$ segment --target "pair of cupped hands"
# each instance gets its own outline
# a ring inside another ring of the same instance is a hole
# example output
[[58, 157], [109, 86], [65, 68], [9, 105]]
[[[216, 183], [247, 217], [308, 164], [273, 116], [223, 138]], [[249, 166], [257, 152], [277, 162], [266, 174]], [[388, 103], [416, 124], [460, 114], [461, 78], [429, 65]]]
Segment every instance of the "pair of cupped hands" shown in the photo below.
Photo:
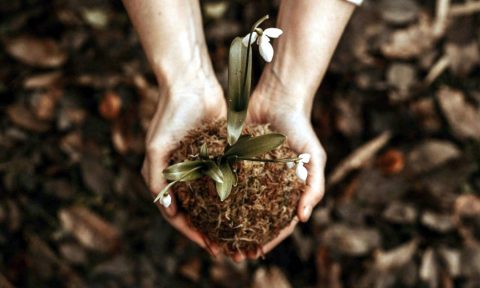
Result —
[[[189, 81], [185, 80], [162, 90], [158, 106], [147, 133], [146, 142], [146, 156], [142, 170], [142, 174], [151, 192], [155, 196], [168, 184], [161, 173], [168, 165], [169, 156], [188, 131], [200, 126], [203, 122], [226, 118], [227, 111], [226, 102], [221, 87], [216, 79], [199, 79]], [[308, 153], [312, 156], [310, 163], [306, 166], [308, 170], [307, 189], [303, 192], [297, 208], [297, 213], [290, 225], [283, 229], [279, 235], [261, 249], [244, 253], [239, 252], [231, 257], [237, 262], [247, 259], [255, 259], [271, 250], [294, 231], [295, 227], [299, 221], [306, 222], [309, 218], [315, 205], [320, 201], [324, 193], [324, 167], [326, 159], [325, 153], [312, 127], [310, 120], [310, 108], [300, 105], [292, 104], [298, 95], [292, 95], [287, 91], [278, 89], [275, 93], [265, 92], [260, 83], [251, 96], [248, 110], [247, 123], [270, 123], [273, 130], [287, 136], [288, 143], [293, 150], [299, 153]], [[185, 215], [178, 208], [174, 195], [170, 192], [173, 200], [169, 207], [158, 206], [165, 219], [173, 226], [212, 255], [216, 256], [222, 253], [216, 243], [212, 243], [209, 239], [190, 225]]]

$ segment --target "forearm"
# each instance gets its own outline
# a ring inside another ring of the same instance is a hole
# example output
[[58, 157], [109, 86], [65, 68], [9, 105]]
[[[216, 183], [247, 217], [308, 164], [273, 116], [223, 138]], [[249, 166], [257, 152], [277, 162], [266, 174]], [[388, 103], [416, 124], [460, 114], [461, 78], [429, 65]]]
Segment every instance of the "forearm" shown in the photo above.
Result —
[[[277, 27], [283, 30], [284, 34], [276, 41], [275, 55], [272, 63], [267, 65], [261, 77], [258, 87], [261, 97], [271, 98], [269, 100], [288, 102], [289, 105], [295, 105], [309, 113], [311, 109], [314, 95], [326, 71], [337, 44], [354, 9], [355, 5], [342, 0], [282, 0], [279, 13]], [[280, 97], [288, 99], [276, 99]]]
[[214, 73], [209, 58], [204, 36], [200, 9], [198, 0], [123, 0], [124, 5], [138, 34], [148, 60], [158, 79], [162, 88], [171, 88], [176, 85], [181, 86], [186, 84], [194, 78], [202, 81], [214, 79]]

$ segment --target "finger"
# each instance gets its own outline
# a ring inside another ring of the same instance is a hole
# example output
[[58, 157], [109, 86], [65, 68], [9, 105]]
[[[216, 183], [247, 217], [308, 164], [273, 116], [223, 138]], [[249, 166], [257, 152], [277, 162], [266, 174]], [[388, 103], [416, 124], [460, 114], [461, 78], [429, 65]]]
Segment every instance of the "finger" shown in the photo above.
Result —
[[209, 240], [207, 236], [203, 235], [202, 235], [204, 243], [205, 242], [207, 250], [208, 250], [212, 257], [217, 257], [220, 252], [220, 247], [215, 243]]
[[[196, 230], [191, 227], [189, 223], [184, 214], [179, 213], [172, 217], [165, 217], [165, 218], [169, 224], [179, 231], [185, 236], [207, 251], [208, 253], [207, 245], [202, 234]], [[157, 204], [157, 205], [164, 216], [165, 216], [164, 211], [162, 208], [161, 204]]]
[[246, 258], [245, 254], [242, 253], [242, 252], [238, 252], [232, 256], [232, 259], [237, 263], [239, 263], [245, 260]]
[[274, 239], [265, 245], [264, 245], [262, 249], [264, 254], [268, 253], [270, 251], [286, 238], [291, 234], [298, 223], [299, 221], [298, 217], [295, 216], [290, 224], [282, 230], [281, 230], [279, 235]]
[[262, 246], [262, 249], [252, 250], [253, 251], [248, 251], [247, 256], [248, 259], [251, 260], [257, 260], [262, 254], [263, 248]]
[[[167, 164], [165, 158], [164, 153], [157, 147], [160, 145], [156, 145], [150, 147], [147, 156], [148, 185], [153, 196], [156, 197], [163, 189], [167, 184], [162, 172], [166, 167]], [[172, 217], [176, 215], [177, 211], [177, 206], [176, 199], [171, 190], [168, 193], [170, 194], [172, 201], [170, 206], [166, 208], [162, 206], [160, 209], [165, 212], [167, 217]]]
[[309, 219], [313, 209], [323, 197], [325, 189], [324, 169], [326, 160], [325, 154], [321, 148], [317, 148], [315, 152], [311, 152], [312, 157], [310, 163], [306, 165], [308, 172], [307, 182], [307, 186], [305, 191], [302, 195], [300, 199], [297, 211], [300, 221], [305, 222]]

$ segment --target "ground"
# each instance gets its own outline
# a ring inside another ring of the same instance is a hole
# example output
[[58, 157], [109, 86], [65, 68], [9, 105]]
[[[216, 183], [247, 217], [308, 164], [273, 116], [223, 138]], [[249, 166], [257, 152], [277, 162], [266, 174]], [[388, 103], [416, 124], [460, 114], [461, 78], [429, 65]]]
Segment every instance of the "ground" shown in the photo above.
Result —
[[[312, 118], [313, 125], [328, 154], [326, 195], [309, 222], [299, 226], [292, 236], [261, 260], [238, 264], [222, 258], [214, 259], [179, 234], [165, 222], [157, 210], [139, 174], [144, 154], [144, 134], [158, 97], [155, 80], [120, 1], [53, 1], [25, 0], [0, 3], [0, 224], [0, 287], [7, 287], [160, 287], [218, 286], [223, 287], [480, 287], [480, 48], [479, 1], [368, 0], [356, 12], [344, 35], [316, 97]], [[221, 84], [226, 85], [227, 48], [234, 36], [245, 34], [250, 24], [268, 12], [275, 20], [278, 1], [202, 1], [207, 42]], [[261, 67], [257, 66], [254, 74], [258, 77]]]

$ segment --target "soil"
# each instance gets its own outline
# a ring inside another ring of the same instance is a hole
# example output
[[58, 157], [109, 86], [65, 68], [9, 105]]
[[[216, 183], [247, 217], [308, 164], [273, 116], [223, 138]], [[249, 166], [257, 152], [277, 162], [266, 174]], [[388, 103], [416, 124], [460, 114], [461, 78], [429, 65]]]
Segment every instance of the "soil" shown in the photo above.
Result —
[[[305, 185], [296, 177], [295, 169], [290, 169], [283, 163], [270, 163], [243, 161], [234, 164], [238, 177], [237, 185], [232, 189], [231, 194], [222, 202], [217, 194], [213, 180], [207, 177], [194, 181], [176, 184], [172, 189], [180, 202], [192, 225], [221, 247], [227, 254], [232, 254], [238, 251], [256, 251], [278, 235], [280, 231], [290, 223], [295, 215], [298, 202]], [[194, 159], [203, 143], [206, 143], [211, 156], [217, 156], [221, 154], [226, 146], [226, 125], [224, 120], [211, 123], [207, 123], [197, 129], [190, 131], [171, 158], [171, 164], [178, 163], [187, 159]], [[285, 143], [278, 148], [259, 157], [268, 159], [293, 158], [297, 156]], [[256, 125], [244, 128], [244, 134], [256, 136], [271, 132], [268, 125]]]

